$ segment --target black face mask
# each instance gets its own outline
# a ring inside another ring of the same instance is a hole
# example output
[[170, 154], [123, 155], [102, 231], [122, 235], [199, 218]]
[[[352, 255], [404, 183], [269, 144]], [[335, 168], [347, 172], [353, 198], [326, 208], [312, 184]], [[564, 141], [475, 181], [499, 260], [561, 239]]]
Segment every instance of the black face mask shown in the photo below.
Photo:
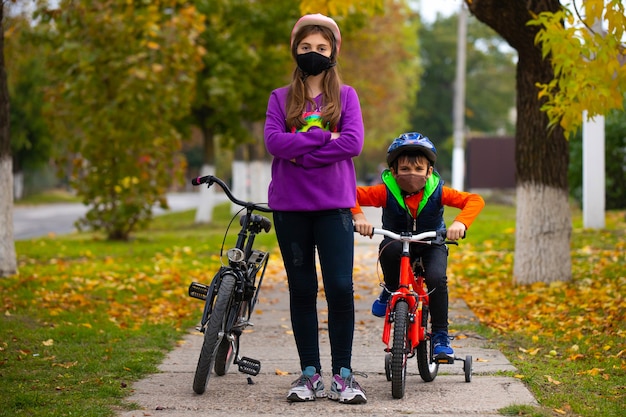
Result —
[[313, 51], [304, 54], [300, 54], [296, 56], [296, 61], [299, 68], [307, 75], [315, 76], [330, 68], [336, 64], [331, 63], [330, 58]]

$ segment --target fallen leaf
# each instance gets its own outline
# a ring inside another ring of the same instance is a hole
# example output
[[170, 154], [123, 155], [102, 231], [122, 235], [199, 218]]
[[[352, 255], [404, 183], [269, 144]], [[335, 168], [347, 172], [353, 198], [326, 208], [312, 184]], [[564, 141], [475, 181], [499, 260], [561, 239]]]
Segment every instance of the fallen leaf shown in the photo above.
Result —
[[553, 379], [551, 376], [547, 375], [543, 375], [547, 378], [548, 382], [549, 382], [555, 385], [560, 385], [561, 383], [560, 381]]

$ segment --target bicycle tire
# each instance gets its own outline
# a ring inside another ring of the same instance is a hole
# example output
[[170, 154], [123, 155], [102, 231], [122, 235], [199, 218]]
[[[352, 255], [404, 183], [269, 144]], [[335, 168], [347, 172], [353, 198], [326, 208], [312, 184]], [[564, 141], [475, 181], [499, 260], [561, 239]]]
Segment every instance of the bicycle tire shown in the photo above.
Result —
[[201, 350], [193, 382], [193, 390], [198, 394], [204, 393], [210, 377], [210, 370], [214, 363], [220, 335], [220, 331], [223, 331], [224, 321], [233, 296], [236, 278], [234, 275], [226, 273], [222, 277], [221, 281], [212, 311], [205, 328], [203, 344]]
[[[417, 347], [417, 358], [418, 368], [420, 376], [424, 382], [432, 382], [435, 378], [437, 376], [439, 364], [434, 360], [432, 352], [432, 342], [430, 336], [426, 336], [424, 340], [421, 341]], [[428, 314], [426, 309], [422, 309], [423, 314]], [[427, 323], [427, 318], [423, 321]]]
[[403, 398], [405, 392], [406, 378], [406, 369], [409, 350], [407, 345], [408, 341], [408, 304], [404, 301], [398, 301], [395, 306], [394, 314], [393, 333], [393, 343], [391, 353], [391, 371], [392, 393], [393, 398], [399, 399]]

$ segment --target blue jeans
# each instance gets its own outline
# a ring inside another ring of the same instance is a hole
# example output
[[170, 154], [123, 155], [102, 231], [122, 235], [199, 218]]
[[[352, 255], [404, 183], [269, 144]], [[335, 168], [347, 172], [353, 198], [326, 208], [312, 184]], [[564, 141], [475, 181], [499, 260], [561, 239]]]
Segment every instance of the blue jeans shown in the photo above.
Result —
[[321, 370], [317, 307], [318, 282], [316, 268], [316, 249], [318, 254], [328, 309], [328, 327], [331, 351], [333, 375], [339, 373], [342, 366], [351, 370], [351, 360], [355, 317], [353, 283], [352, 277], [354, 249], [354, 231], [350, 209], [338, 209], [309, 212], [273, 212], [275, 230], [287, 274], [290, 298], [290, 310], [293, 332], [300, 359], [301, 370], [313, 365], [319, 374]]
[[[410, 249], [411, 265], [418, 257], [422, 257], [425, 273], [425, 281], [429, 294], [429, 309], [431, 317], [432, 331], [448, 331], [448, 297], [447, 274], [446, 276], [448, 250], [446, 246], [411, 244]], [[390, 291], [394, 291], [399, 287], [400, 262], [402, 247], [402, 242], [386, 238], [380, 243], [380, 262], [386, 286]]]

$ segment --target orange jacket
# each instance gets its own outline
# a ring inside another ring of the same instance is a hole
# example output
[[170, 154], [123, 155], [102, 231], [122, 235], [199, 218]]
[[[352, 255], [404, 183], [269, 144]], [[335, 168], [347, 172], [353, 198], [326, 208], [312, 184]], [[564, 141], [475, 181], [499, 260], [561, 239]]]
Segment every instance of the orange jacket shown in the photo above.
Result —
[[[447, 206], [454, 207], [462, 210], [454, 220], [463, 223], [468, 229], [484, 206], [484, 199], [479, 195], [474, 193], [464, 192], [445, 186], [442, 189], [442, 205]], [[357, 202], [355, 207], [351, 209], [353, 214], [362, 213], [361, 206], [386, 207], [388, 188], [384, 183], [371, 186], [361, 186], [357, 187]], [[414, 219], [417, 215], [417, 209], [422, 199], [423, 194], [423, 190], [415, 194], [405, 197], [404, 201]]]

